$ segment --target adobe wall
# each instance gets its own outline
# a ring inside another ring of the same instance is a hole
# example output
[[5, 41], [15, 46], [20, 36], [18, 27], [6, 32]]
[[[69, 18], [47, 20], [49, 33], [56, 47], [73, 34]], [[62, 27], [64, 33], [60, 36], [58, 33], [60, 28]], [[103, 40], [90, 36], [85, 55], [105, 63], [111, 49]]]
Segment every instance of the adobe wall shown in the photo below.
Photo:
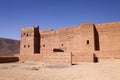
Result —
[[96, 58], [95, 55], [96, 54], [88, 53], [76, 53], [72, 54], [72, 64], [79, 64], [81, 62], [96, 62], [98, 61], [94, 58]]
[[40, 48], [41, 53], [53, 53], [54, 51], [54, 49], [61, 49], [59, 50], [64, 51], [59, 54], [67, 53], [71, 53], [72, 51], [72, 59], [73, 63], [86, 62], [94, 62], [94, 58], [93, 53], [95, 49], [94, 34], [94, 25], [92, 24], [83, 24], [83, 25], [76, 27], [68, 28], [64, 28], [60, 29], [57, 31], [52, 30], [40, 31], [41, 37], [41, 50]]
[[[52, 52], [53, 52], [53, 49], [56, 48], [63, 50], [65, 52], [72, 52], [72, 54], [80, 53], [79, 54], [95, 53], [98, 58], [100, 59], [109, 57], [110, 58], [116, 58], [116, 56], [120, 56], [119, 51], [120, 53], [120, 47], [119, 43], [120, 39], [120, 23], [110, 23], [108, 24], [96, 24], [98, 25], [90, 24], [84, 24], [77, 27], [68, 28], [64, 28], [60, 29], [57, 31], [50, 30], [42, 33], [40, 34], [45, 37], [42, 40], [41, 38], [41, 43], [45, 44], [45, 47], [42, 48], [41, 51]], [[120, 58], [120, 57], [117, 57], [118, 58]]]
[[[34, 43], [33, 45], [34, 37], [33, 39], [34, 31], [33, 33], [34, 29], [33, 27], [31, 28], [24, 29], [24, 27], [21, 31], [21, 35], [20, 48], [20, 54], [24, 54], [25, 52], [25, 54], [34, 53]], [[30, 46], [30, 47], [29, 48], [29, 46]]]
[[111, 23], [107, 24], [101, 24], [95, 25], [96, 27], [97, 33], [98, 31], [99, 41], [99, 50], [96, 52], [95, 52], [99, 59], [107, 58], [105, 59], [110, 58], [108, 59], [113, 58], [120, 58], [120, 43], [119, 45], [120, 37], [120, 23]]
[[39, 53], [40, 51], [40, 39], [39, 28], [31, 27], [29, 28], [23, 28], [21, 31], [21, 35], [20, 48], [20, 54], [30, 54]]
[[15, 62], [19, 61], [19, 58], [18, 57], [8, 56], [1, 56], [0, 59], [0, 63], [6, 63], [11, 62]]
[[57, 35], [56, 31], [50, 30], [45, 30], [47, 31], [42, 31], [40, 32], [41, 36], [41, 48], [40, 49], [41, 53], [44, 53], [53, 52], [53, 48], [57, 47], [59, 44], [59, 39]]
[[40, 38], [39, 27], [32, 27], [28, 28], [24, 28], [21, 30], [21, 34], [20, 49], [20, 56], [19, 54], [20, 61], [24, 62], [29, 61], [33, 61], [42, 62], [42, 54], [40, 54]]
[[29, 62], [33, 61], [43, 63], [43, 55], [41, 54], [31, 54], [27, 55], [29, 54], [23, 54], [25, 55], [21, 55], [19, 56], [20, 62]]
[[64, 51], [65, 52], [90, 52], [92, 51], [93, 53], [94, 49], [94, 25], [92, 24], [85, 24], [83, 25], [82, 25], [78, 27], [68, 28], [64, 28], [57, 31], [44, 31], [40, 33], [41, 35], [41, 50], [43, 53], [46, 52], [53, 52], [53, 49], [60, 49]]
[[[47, 54], [47, 55], [44, 53], [61, 53], [57, 55], [64, 55], [64, 53], [72, 53], [72, 61], [73, 63], [86, 62], [94, 62], [95, 54], [98, 59], [111, 59], [116, 58], [116, 59], [120, 58], [120, 47], [119, 43], [120, 39], [120, 23], [111, 23], [109, 24], [95, 24], [97, 25], [91, 24], [83, 24], [79, 26], [75, 27], [67, 28], [63, 28], [56, 31], [52, 30], [47, 30], [43, 31], [38, 29], [39, 28], [31, 27], [33, 28], [22, 29], [21, 37], [20, 56], [21, 56], [20, 59], [24, 61], [43, 61], [43, 55], [47, 56], [52, 55], [52, 54]], [[48, 57], [47, 60], [45, 57], [44, 60], [45, 62], [49, 61]], [[50, 58], [54, 61], [54, 60], [51, 56]], [[60, 58], [58, 57], [57, 57], [55, 58]], [[57, 63], [55, 62], [53, 62], [53, 63]], [[56, 60], [57, 61], [57, 59]]]
[[120, 51], [98, 51], [100, 52], [95, 52], [96, 58], [97, 56], [99, 60], [106, 59], [120, 59]]
[[72, 62], [71, 61], [71, 53], [46, 53], [48, 54], [44, 54], [43, 57], [44, 64], [45, 66], [49, 66], [54, 65], [52, 66], [56, 65], [67, 66], [71, 66]]
[[79, 29], [75, 28], [78, 30], [73, 30], [73, 35], [70, 42], [71, 46], [70, 44], [71, 48], [70, 47], [68, 51], [71, 51], [73, 53], [79, 52], [84, 53], [88, 53], [89, 52], [90, 53], [94, 51], [94, 25], [92, 24], [84, 24], [80, 26]]

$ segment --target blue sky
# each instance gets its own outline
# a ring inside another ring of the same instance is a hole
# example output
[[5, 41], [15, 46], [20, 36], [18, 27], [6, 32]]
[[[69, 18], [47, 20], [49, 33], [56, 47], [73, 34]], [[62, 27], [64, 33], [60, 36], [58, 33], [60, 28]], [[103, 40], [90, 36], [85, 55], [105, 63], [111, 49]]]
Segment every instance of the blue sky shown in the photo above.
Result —
[[120, 0], [0, 0], [0, 37], [15, 39], [20, 39], [20, 32], [21, 28], [39, 25], [42, 30], [50, 29], [54, 29], [56, 30], [60, 28], [66, 27], [77, 26], [81, 24], [88, 23], [92, 23], [96, 24], [114, 22], [119, 22], [120, 20]]

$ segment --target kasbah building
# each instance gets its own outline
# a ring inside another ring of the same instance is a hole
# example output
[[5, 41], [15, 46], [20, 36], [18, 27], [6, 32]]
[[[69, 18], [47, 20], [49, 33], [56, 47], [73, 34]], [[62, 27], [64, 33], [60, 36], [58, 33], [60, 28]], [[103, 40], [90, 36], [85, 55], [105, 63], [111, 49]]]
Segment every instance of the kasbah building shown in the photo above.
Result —
[[79, 26], [77, 26], [69, 28], [62, 28], [58, 30], [40, 30], [39, 27], [35, 27], [35, 26], [27, 28], [23, 28], [21, 31], [20, 56], [19, 54], [20, 61], [26, 62], [28, 61], [39, 62], [44, 64], [45, 65], [54, 65], [59, 64], [66, 65], [77, 64], [83, 62], [98, 62], [102, 60], [116, 59], [120, 59], [120, 23], [118, 22], [114, 23], [98, 24], [82, 24]]

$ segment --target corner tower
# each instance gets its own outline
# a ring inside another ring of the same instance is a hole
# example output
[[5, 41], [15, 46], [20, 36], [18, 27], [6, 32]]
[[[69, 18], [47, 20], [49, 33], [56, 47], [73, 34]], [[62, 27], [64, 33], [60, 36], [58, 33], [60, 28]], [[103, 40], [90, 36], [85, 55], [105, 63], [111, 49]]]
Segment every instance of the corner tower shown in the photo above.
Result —
[[39, 26], [37, 27], [23, 28], [21, 31], [21, 36], [20, 49], [20, 54], [29, 54], [27, 55], [31, 54], [40, 53], [40, 39]]

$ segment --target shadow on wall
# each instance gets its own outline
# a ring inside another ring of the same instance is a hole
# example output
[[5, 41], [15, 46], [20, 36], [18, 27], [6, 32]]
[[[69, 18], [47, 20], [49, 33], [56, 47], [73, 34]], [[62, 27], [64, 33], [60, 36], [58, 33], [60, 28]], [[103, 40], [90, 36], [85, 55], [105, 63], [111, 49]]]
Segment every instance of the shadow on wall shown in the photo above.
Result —
[[95, 56], [95, 54], [93, 54], [94, 58], [94, 62], [97, 63], [98, 61], [98, 57]]
[[35, 28], [35, 36], [34, 40], [35, 46], [34, 47], [35, 51], [34, 52], [35, 54], [39, 54], [40, 52], [40, 46], [41, 40], [40, 42], [41, 39], [39, 31], [39, 26]]
[[97, 30], [94, 24], [94, 38], [95, 44], [94, 42], [95, 46], [95, 51], [100, 51], [100, 46], [99, 39], [99, 35]]

